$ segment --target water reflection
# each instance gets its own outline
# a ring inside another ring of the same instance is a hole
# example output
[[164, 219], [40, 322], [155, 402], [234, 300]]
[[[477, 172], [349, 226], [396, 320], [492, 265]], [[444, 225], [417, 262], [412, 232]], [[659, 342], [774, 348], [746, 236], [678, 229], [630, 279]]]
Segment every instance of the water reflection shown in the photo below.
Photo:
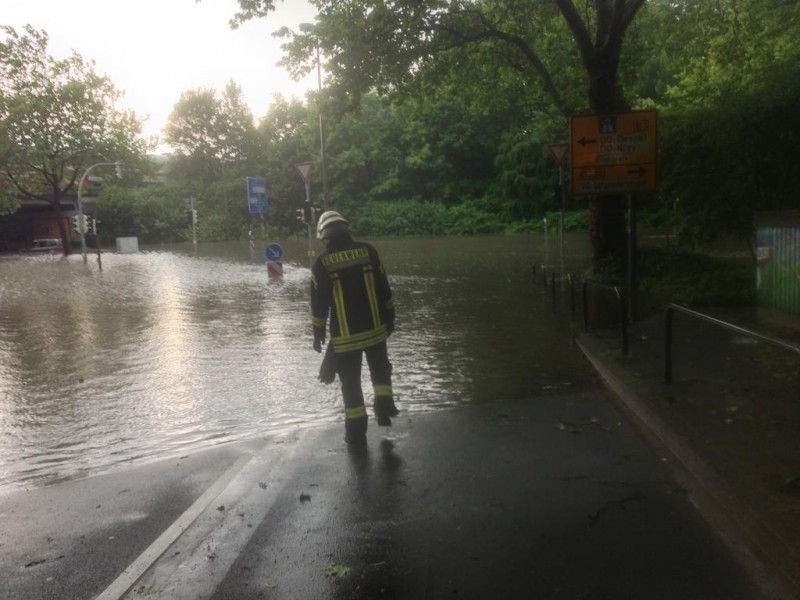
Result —
[[[0, 260], [0, 490], [24, 484], [50, 482], [112, 467], [126, 461], [159, 457], [215, 443], [255, 436], [267, 430], [339, 420], [342, 413], [337, 385], [324, 386], [315, 380], [320, 358], [311, 348], [311, 330], [308, 312], [306, 240], [285, 240], [287, 261], [283, 280], [268, 280], [262, 257], [251, 258], [247, 244], [200, 245], [196, 256], [185, 246], [125, 255], [105, 254], [102, 271], [76, 257], [5, 257]], [[555, 387], [581, 386], [588, 380], [588, 368], [556, 327], [544, 300], [530, 281], [532, 256], [542, 255], [542, 237], [491, 237], [464, 239], [406, 239], [376, 240], [390, 275], [398, 308], [398, 330], [389, 343], [401, 408], [412, 413], [460, 403], [506, 398], [531, 398]]]

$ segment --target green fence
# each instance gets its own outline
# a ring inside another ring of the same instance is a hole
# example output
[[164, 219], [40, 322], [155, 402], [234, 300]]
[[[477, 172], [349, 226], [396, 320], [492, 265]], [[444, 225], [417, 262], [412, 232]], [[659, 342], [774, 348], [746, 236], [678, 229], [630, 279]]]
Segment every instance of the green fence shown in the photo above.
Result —
[[761, 218], [762, 222], [757, 225], [757, 258], [758, 270], [757, 274], [758, 302], [760, 307], [772, 309], [794, 317], [800, 317], [800, 211], [790, 211], [785, 213], [768, 215]]

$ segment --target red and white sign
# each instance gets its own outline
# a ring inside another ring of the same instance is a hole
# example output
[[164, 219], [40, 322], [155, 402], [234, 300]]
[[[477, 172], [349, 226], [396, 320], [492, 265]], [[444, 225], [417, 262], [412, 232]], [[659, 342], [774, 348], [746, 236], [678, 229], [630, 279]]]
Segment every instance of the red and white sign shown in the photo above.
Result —
[[269, 261], [266, 263], [267, 267], [268, 277], [271, 278], [279, 278], [283, 276], [283, 263], [280, 261]]
[[569, 144], [563, 143], [561, 144], [552, 144], [548, 145], [548, 150], [555, 160], [557, 165], [560, 167], [566, 154], [569, 149]]
[[301, 177], [305, 183], [309, 183], [309, 175], [313, 168], [313, 163], [309, 162], [303, 162], [294, 164], [294, 168]]

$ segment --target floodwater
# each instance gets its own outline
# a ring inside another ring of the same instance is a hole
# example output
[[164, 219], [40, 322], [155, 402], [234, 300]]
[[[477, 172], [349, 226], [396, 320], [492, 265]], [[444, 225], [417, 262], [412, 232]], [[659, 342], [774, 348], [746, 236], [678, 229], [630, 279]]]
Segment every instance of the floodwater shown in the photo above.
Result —
[[[343, 408], [337, 382], [327, 387], [316, 380], [321, 356], [313, 351], [308, 301], [309, 274], [306, 239], [278, 240], [285, 250], [283, 279], [268, 279], [262, 241], [253, 254], [245, 242], [151, 248], [135, 254], [103, 253], [101, 270], [93, 254], [85, 265], [80, 256], [8, 256], [0, 258], [0, 491], [53, 483], [118, 468], [130, 462], [151, 460], [288, 428], [343, 421]], [[374, 239], [389, 274], [397, 308], [397, 330], [388, 343], [394, 370], [394, 387], [403, 415], [499, 399], [532, 399], [544, 393], [578, 389], [591, 381], [590, 369], [553, 318], [546, 296], [532, 282], [532, 266], [559, 255], [555, 236], [528, 235], [463, 238]], [[588, 262], [588, 241], [582, 236], [567, 237], [568, 269]], [[365, 365], [364, 382], [368, 405], [370, 388]]]

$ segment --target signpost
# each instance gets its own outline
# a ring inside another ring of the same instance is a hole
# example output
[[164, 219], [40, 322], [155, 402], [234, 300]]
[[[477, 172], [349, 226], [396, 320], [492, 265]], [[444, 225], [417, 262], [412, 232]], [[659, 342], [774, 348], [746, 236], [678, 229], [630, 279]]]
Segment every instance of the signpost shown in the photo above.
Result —
[[196, 233], [197, 217], [197, 212], [195, 208], [195, 197], [190, 197], [184, 200], [185, 203], [190, 206], [190, 212], [192, 228], [192, 233], [193, 245], [196, 253], [197, 249], [197, 237]]
[[246, 177], [247, 187], [248, 208], [250, 214], [266, 213], [268, 206], [268, 202], [267, 179], [258, 177]]
[[277, 243], [273, 242], [268, 244], [265, 251], [267, 263], [268, 276], [271, 278], [282, 277], [283, 273], [283, 265], [282, 260], [284, 253], [282, 246]]
[[652, 110], [601, 115], [576, 115], [571, 118], [571, 143], [572, 192], [577, 195], [595, 195], [654, 191], [656, 187], [657, 143], [657, 112]]
[[[303, 162], [294, 164], [295, 169], [303, 181], [305, 186], [306, 198], [306, 205], [311, 208], [310, 182], [309, 179], [310, 173], [313, 168], [313, 163], [309, 162]], [[312, 266], [314, 251], [313, 253], [312, 231], [314, 210], [309, 210], [311, 217], [306, 223], [307, 224], [308, 240], [308, 248], [309, 266]]]
[[628, 198], [629, 245], [628, 252], [629, 300], [628, 305], [630, 318], [634, 319], [636, 296], [636, 220], [635, 207], [632, 196], [634, 192], [654, 192], [657, 184], [657, 112], [653, 110], [573, 116], [570, 123], [572, 184], [573, 194], [598, 195], [626, 194]]
[[560, 263], [561, 275], [563, 276], [565, 267], [564, 246], [564, 222], [565, 200], [565, 195], [563, 171], [563, 160], [569, 148], [569, 144], [562, 143], [560, 144], [552, 144], [548, 145], [548, 151], [555, 160], [557, 164], [559, 171], [560, 212]]

